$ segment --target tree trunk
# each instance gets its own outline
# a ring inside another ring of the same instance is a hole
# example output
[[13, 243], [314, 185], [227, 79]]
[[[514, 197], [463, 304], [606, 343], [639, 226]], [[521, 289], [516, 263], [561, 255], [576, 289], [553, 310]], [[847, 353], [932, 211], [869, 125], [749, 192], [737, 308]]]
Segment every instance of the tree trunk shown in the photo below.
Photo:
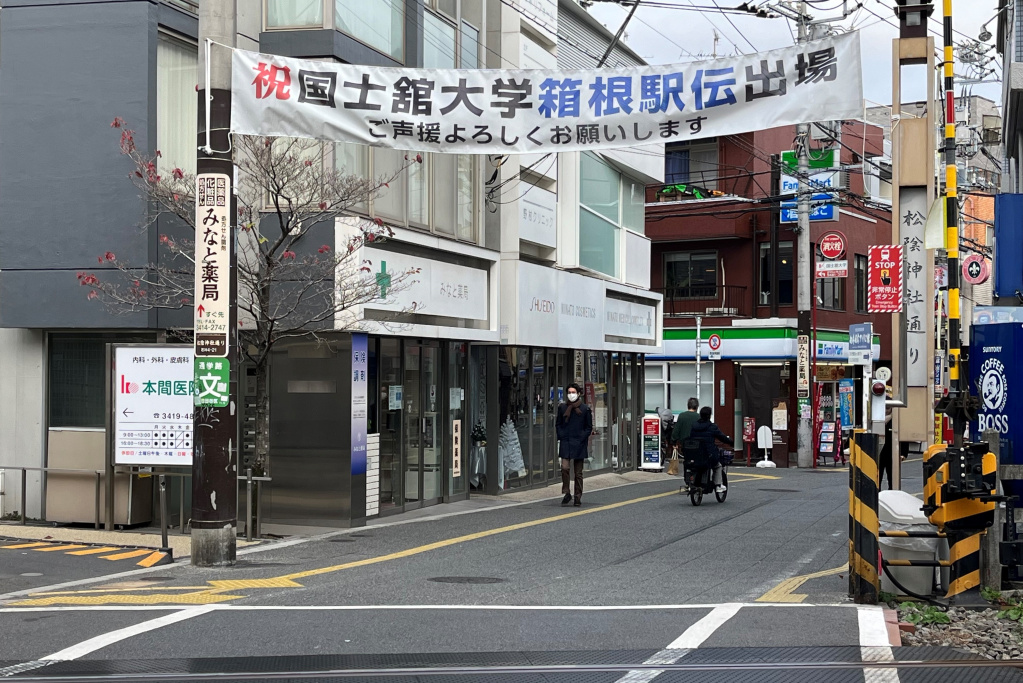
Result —
[[[262, 465], [263, 474], [270, 476], [270, 395], [268, 382], [269, 366], [269, 361], [265, 360], [255, 366], [256, 395], [255, 404], [255, 436], [254, 443], [255, 449], [254, 456], [256, 465]], [[253, 469], [261, 469], [257, 467]]]

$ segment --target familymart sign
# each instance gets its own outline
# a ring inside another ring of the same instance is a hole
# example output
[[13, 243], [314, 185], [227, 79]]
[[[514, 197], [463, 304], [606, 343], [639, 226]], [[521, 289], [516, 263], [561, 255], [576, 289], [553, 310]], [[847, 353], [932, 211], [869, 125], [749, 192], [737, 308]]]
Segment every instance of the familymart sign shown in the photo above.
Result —
[[[809, 161], [810, 174], [808, 182], [812, 191], [810, 221], [838, 221], [838, 208], [834, 202], [840, 180], [839, 169], [840, 159], [839, 150], [811, 151]], [[797, 194], [799, 190], [799, 182], [797, 174], [798, 160], [794, 151], [784, 151], [782, 155], [782, 171], [780, 189], [782, 194]], [[781, 223], [794, 223], [798, 222], [797, 200], [781, 202]]]

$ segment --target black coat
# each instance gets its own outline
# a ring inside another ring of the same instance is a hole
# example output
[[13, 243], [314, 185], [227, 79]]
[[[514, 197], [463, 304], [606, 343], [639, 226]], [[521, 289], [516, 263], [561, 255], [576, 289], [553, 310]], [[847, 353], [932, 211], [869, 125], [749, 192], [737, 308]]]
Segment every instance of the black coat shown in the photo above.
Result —
[[718, 451], [715, 441], [721, 441], [730, 445], [734, 445], [733, 440], [722, 432], [717, 425], [710, 421], [705, 421], [701, 419], [694, 424], [691, 431], [690, 438], [703, 441], [706, 448], [707, 453], [715, 463], [718, 462]]
[[561, 404], [557, 410], [556, 427], [557, 437], [559, 441], [559, 457], [563, 459], [576, 460], [581, 460], [589, 458], [587, 450], [588, 440], [593, 430], [592, 410], [580, 400], [578, 404], [580, 411], [572, 410], [566, 422], [565, 415], [569, 408], [569, 404]]

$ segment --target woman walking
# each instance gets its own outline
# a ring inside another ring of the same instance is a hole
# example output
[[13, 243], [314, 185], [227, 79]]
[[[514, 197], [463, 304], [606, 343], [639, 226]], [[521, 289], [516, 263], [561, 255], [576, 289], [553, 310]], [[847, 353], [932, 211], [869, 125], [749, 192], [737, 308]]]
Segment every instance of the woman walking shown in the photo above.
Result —
[[587, 447], [589, 438], [593, 430], [592, 410], [582, 401], [582, 391], [577, 383], [568, 384], [566, 395], [567, 402], [559, 406], [556, 424], [556, 430], [559, 443], [559, 455], [561, 459], [563, 507], [573, 500], [570, 481], [574, 472], [574, 506], [581, 506], [581, 499], [583, 488], [583, 471], [584, 461], [588, 456]]

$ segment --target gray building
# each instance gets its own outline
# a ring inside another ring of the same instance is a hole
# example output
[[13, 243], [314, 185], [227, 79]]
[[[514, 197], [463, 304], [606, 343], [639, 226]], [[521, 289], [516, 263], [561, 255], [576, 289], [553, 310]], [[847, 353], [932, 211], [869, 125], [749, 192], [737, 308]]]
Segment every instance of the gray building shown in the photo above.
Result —
[[[592, 294], [598, 316], [616, 306], [645, 307], [660, 322], [660, 298], [649, 293], [649, 249], [640, 219], [644, 184], [660, 180], [661, 160], [628, 151], [581, 161], [578, 153], [530, 170], [536, 159], [513, 157], [496, 169], [485, 156], [429, 155], [350, 220], [381, 219], [396, 233], [382, 248], [396, 262], [407, 259], [448, 268], [488, 284], [483, 310], [469, 320], [414, 314], [400, 332], [370, 328], [370, 434], [379, 434], [379, 454], [360, 509], [345, 473], [350, 453], [331, 429], [348, 407], [323, 378], [343, 376], [343, 362], [306, 340], [280, 346], [273, 359], [270, 473], [266, 518], [279, 523], [358, 524], [365, 518], [522, 486], [542, 486], [557, 476], [549, 415], [569, 380], [583, 380], [603, 418], [598, 469], [636, 464], [642, 396], [641, 368], [645, 352], [659, 348], [660, 329], [581, 340], [554, 337], [521, 324], [532, 286], [570, 284]], [[4, 477], [0, 516], [17, 510], [55, 521], [90, 521], [54, 514], [58, 478], [30, 470], [27, 497], [20, 500], [17, 467], [102, 469], [107, 458], [107, 344], [114, 342], [157, 342], [191, 328], [191, 310], [114, 312], [88, 298], [76, 275], [85, 271], [114, 276], [105, 253], [141, 266], [164, 258], [159, 236], [181, 229], [164, 220], [143, 229], [148, 207], [128, 178], [133, 166], [120, 152], [114, 117], [124, 118], [141, 150], [160, 151], [159, 170], [195, 168], [198, 3], [181, 0], [98, 0], [94, 2], [4, 0], [0, 37], [0, 368], [0, 471]], [[371, 65], [446, 68], [552, 68], [576, 52], [594, 62], [612, 36], [574, 2], [553, 0], [238, 0], [238, 48], [294, 57]], [[371, 178], [401, 166], [401, 152], [346, 143], [324, 144], [323, 162]], [[602, 219], [599, 244], [592, 243], [593, 222], [580, 207], [581, 164], [599, 163], [601, 191], [614, 184], [623, 207], [617, 218]], [[485, 182], [497, 170], [498, 183], [518, 174], [536, 190], [507, 189], [496, 203]], [[451, 439], [455, 422], [467, 433], [477, 424], [490, 435], [487, 446]], [[137, 510], [117, 523], [145, 522], [150, 512], [143, 495]], [[635, 53], [620, 45], [610, 64], [641, 63]], [[351, 227], [324, 226], [325, 242], [334, 246]], [[405, 388], [405, 403], [388, 401], [393, 387]], [[153, 480], [130, 478], [136, 494]]]

